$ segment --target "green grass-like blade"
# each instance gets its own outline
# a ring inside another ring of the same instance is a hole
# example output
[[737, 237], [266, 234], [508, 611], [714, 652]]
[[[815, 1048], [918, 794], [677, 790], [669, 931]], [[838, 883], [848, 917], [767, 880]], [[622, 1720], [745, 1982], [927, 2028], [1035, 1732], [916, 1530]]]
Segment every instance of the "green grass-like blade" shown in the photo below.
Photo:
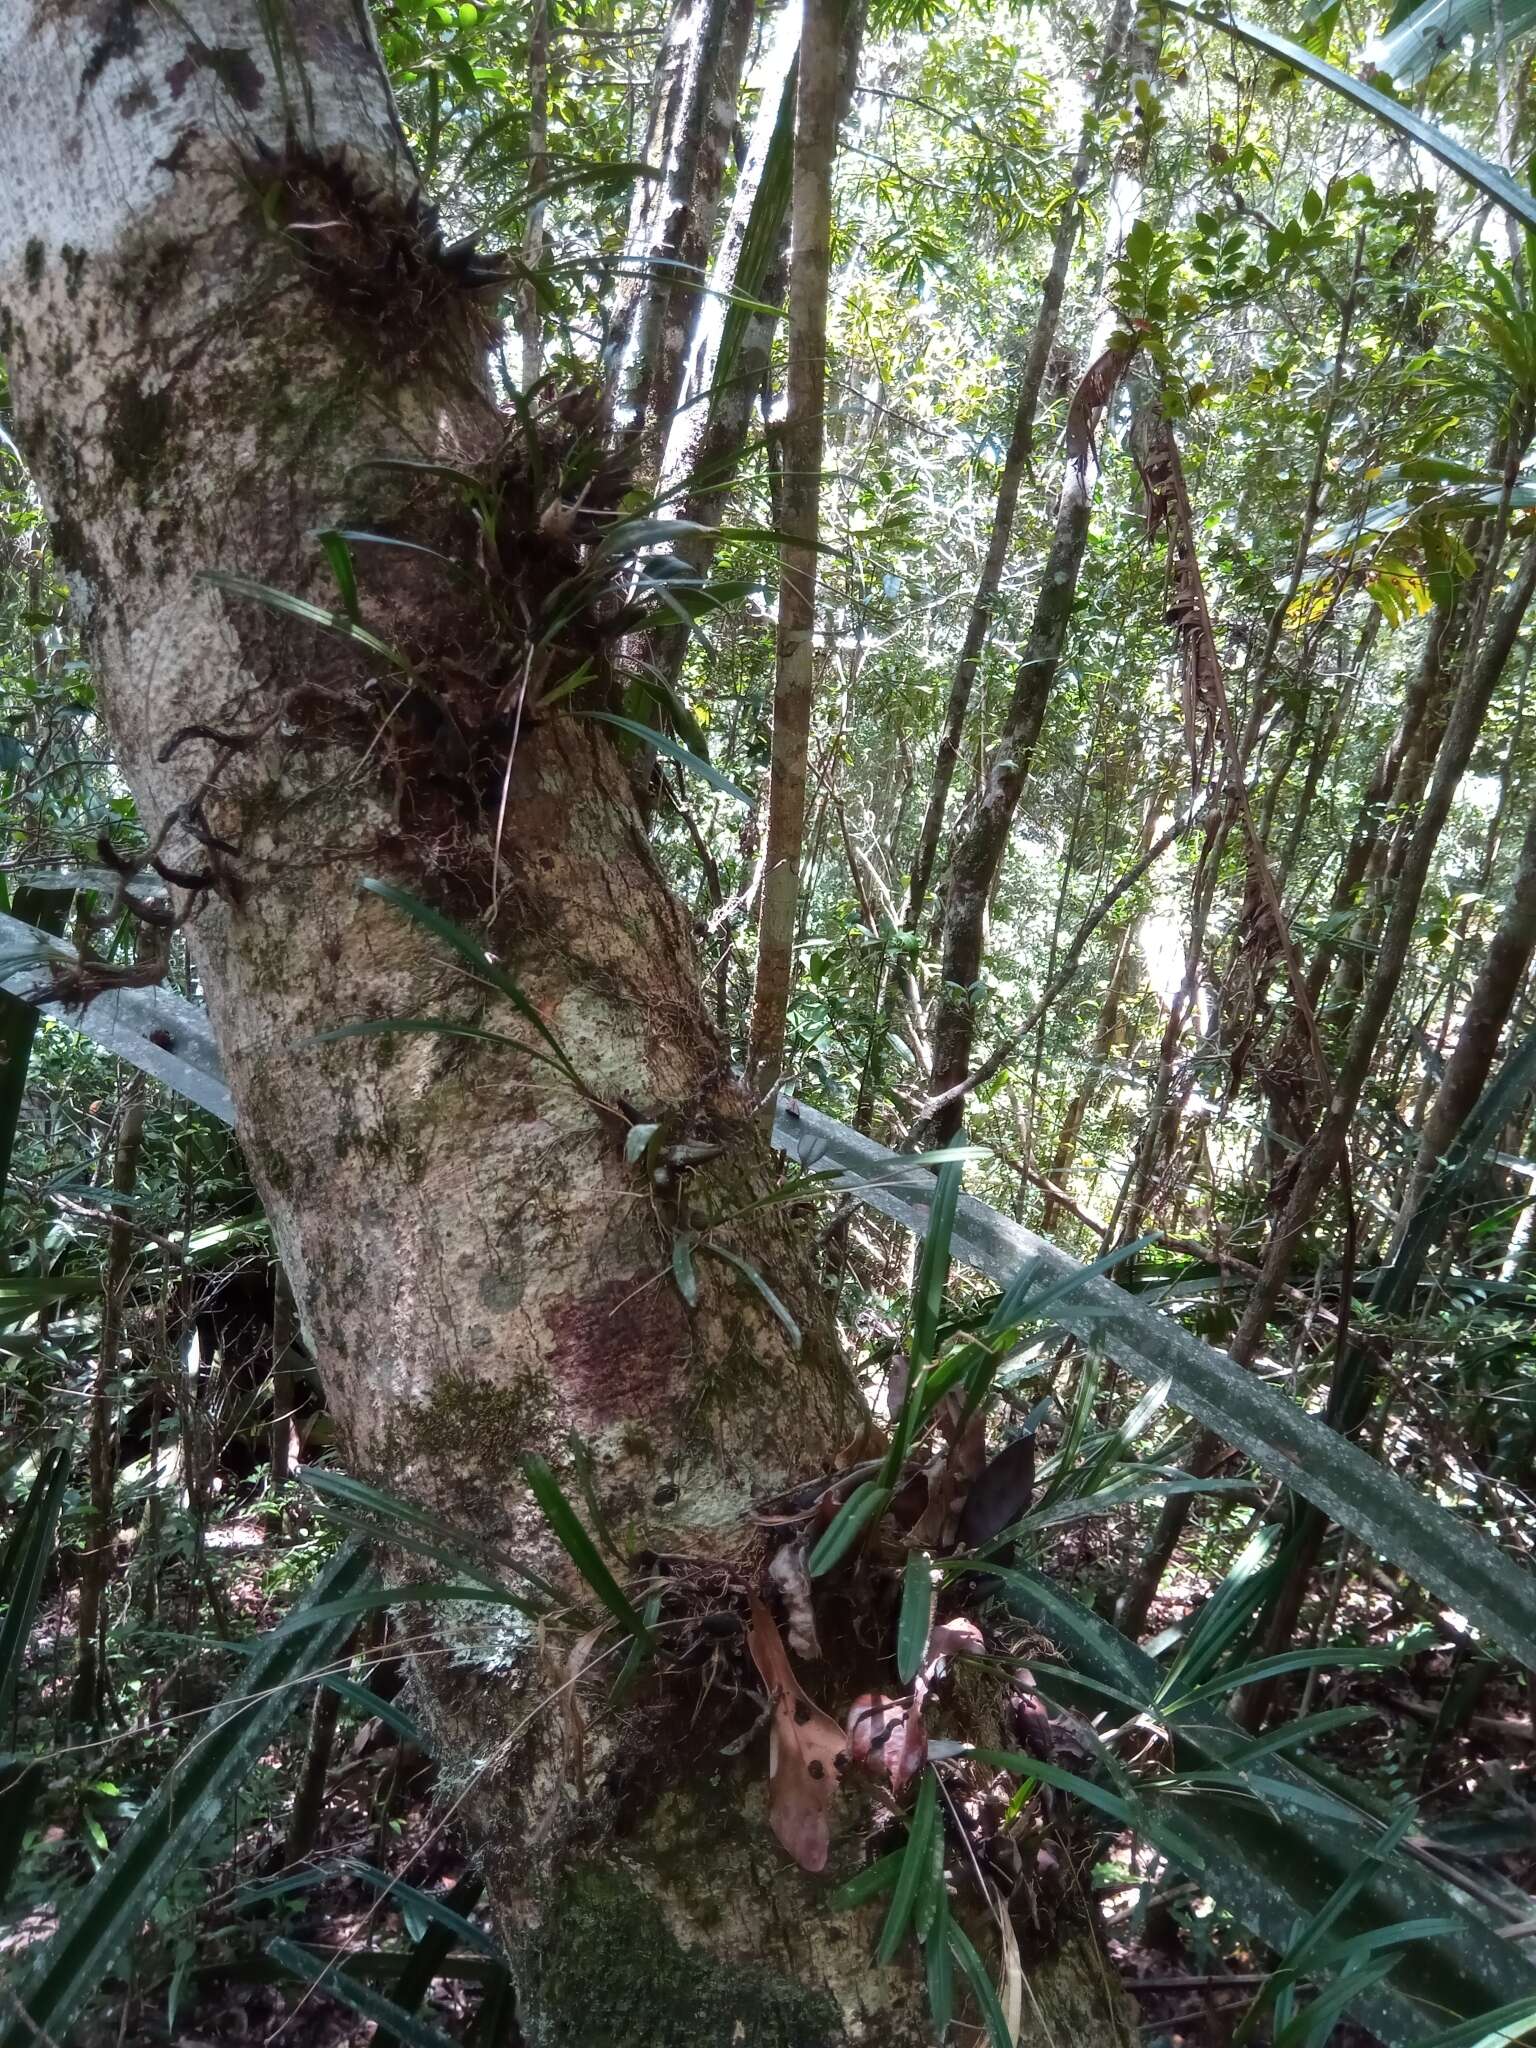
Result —
[[[421, 1554], [452, 1569], [486, 1577], [489, 1584], [495, 1582], [484, 1565], [476, 1562], [471, 1553], [484, 1545], [474, 1533], [458, 1529], [430, 1512], [349, 1475], [320, 1466], [303, 1466], [298, 1476], [302, 1484], [322, 1497], [336, 1517], [369, 1536]], [[498, 1568], [508, 1571], [555, 1604], [562, 1598], [549, 1580], [519, 1560], [489, 1550]]]
[[941, 1892], [935, 1916], [924, 1946], [926, 1987], [930, 2012], [938, 2039], [942, 2041], [953, 2018], [953, 1975], [950, 1939], [951, 1925], [947, 1896]]
[[918, 1896], [929, 1874], [936, 1816], [937, 1780], [930, 1768], [923, 1773], [892, 1898], [877, 1946], [877, 1961], [885, 1966], [893, 1961], [906, 1934]]
[[946, 1928], [948, 1944], [968, 1981], [985, 2021], [992, 2048], [1012, 2048], [1012, 2037], [990, 1976], [979, 1954], [962, 1929], [950, 1919]]
[[913, 1381], [933, 1360], [950, 1263], [951, 1243], [963, 1169], [957, 1161], [940, 1167], [915, 1285], [910, 1353]]
[[206, 570], [200, 573], [200, 579], [232, 597], [259, 603], [270, 609], [350, 640], [377, 655], [399, 671], [410, 673], [413, 666], [406, 656], [345, 612], [335, 613], [297, 596], [234, 573]]
[[326, 1996], [333, 1997], [384, 2032], [390, 2033], [406, 2048], [458, 2048], [452, 2038], [349, 1975], [343, 1968], [316, 1968], [312, 1954], [280, 1936], [268, 1943], [268, 1953], [281, 1967]]
[[[16, 1987], [16, 1999], [0, 2021], [0, 2048], [36, 2048], [40, 2038], [62, 2039], [81, 2004], [94, 1992], [124, 1946], [163, 1895], [319, 1671], [336, 1658], [355, 1625], [350, 1613], [314, 1629], [270, 1633], [241, 1672], [237, 1688], [180, 1758], [92, 1878], [67, 1909], [57, 1928]], [[336, 1555], [320, 1573], [305, 1600], [315, 1606], [340, 1601], [366, 1581], [371, 1571], [364, 1547], [353, 1544]]]
[[749, 794], [711, 762], [658, 729], [615, 713], [588, 710], [573, 714], [612, 726], [676, 761], [689, 772], [698, 776], [715, 788], [743, 805], [750, 806], [753, 801]]
[[838, 1886], [826, 1899], [827, 1910], [835, 1912], [851, 1910], [881, 1896], [895, 1885], [903, 1862], [903, 1850], [891, 1851]]
[[381, 898], [454, 951], [482, 979], [502, 993], [546, 1045], [560, 1069], [584, 1096], [587, 1092], [565, 1050], [514, 978], [493, 959], [475, 936], [402, 887], [371, 876], [360, 883], [362, 889]]
[[832, 1569], [852, 1546], [867, 1525], [886, 1509], [892, 1497], [891, 1489], [877, 1480], [869, 1480], [860, 1485], [840, 1507], [810, 1554], [807, 1565], [808, 1576], [815, 1578]]
[[803, 1341], [803, 1333], [796, 1319], [755, 1266], [729, 1249], [705, 1238], [697, 1243], [696, 1249], [708, 1253], [730, 1265], [748, 1281], [784, 1328], [793, 1352], [799, 1354]]
[[0, 1725], [6, 1721], [15, 1692], [48, 1557], [51, 1553], [57, 1520], [69, 1479], [69, 1454], [67, 1446], [56, 1446], [44, 1455], [0, 1559], [0, 1599], [6, 1603], [5, 1619], [0, 1625]]
[[424, 1891], [360, 1859], [345, 1856], [340, 1863], [341, 1870], [361, 1879], [381, 1891], [389, 1905], [402, 1909], [408, 1906], [453, 1934], [457, 1942], [479, 1953], [498, 1958], [503, 1954], [495, 1937], [460, 1914], [447, 1899]]
[[911, 1686], [921, 1667], [930, 1631], [934, 1599], [932, 1558], [925, 1551], [913, 1551], [908, 1557], [903, 1577], [902, 1597], [897, 1629], [897, 1668], [902, 1684]]
[[1279, 63], [1301, 72], [1358, 105], [1425, 150], [1530, 228], [1536, 228], [1536, 197], [1521, 188], [1499, 168], [1399, 102], [1312, 53], [1305, 46], [1245, 18], [1194, 4], [1189, 0], [1169, 0], [1175, 10], [1232, 35]]
[[594, 1543], [559, 1486], [545, 1459], [532, 1455], [524, 1460], [523, 1470], [543, 1514], [582, 1577], [602, 1603], [634, 1639], [653, 1649], [654, 1639], [643, 1618], [616, 1582]]
[[273, 1636], [290, 1636], [343, 1618], [409, 1604], [438, 1605], [449, 1601], [510, 1607], [536, 1620], [543, 1610], [506, 1589], [473, 1582], [455, 1584], [424, 1580], [363, 1590], [294, 1611], [271, 1632]]

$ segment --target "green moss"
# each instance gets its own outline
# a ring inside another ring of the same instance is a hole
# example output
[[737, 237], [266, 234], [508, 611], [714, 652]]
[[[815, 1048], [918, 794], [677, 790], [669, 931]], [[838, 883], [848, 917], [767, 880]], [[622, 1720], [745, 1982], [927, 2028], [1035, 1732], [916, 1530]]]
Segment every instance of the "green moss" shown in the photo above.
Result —
[[27, 242], [24, 254], [24, 273], [28, 285], [34, 289], [40, 285], [44, 274], [45, 262], [45, 245], [39, 237], [32, 237]]
[[511, 1471], [520, 1459], [546, 1437], [549, 1424], [547, 1395], [533, 1380], [511, 1385], [461, 1371], [441, 1374], [427, 1399], [412, 1408], [398, 1431], [403, 1450], [446, 1468]]
[[524, 1944], [520, 1962], [520, 2020], [530, 2048], [733, 2048], [834, 2048], [846, 2038], [832, 2001], [760, 1965], [730, 1964], [678, 1942], [657, 1907], [630, 1879], [613, 1870], [581, 1870], [562, 1877], [538, 1933]]
[[87, 251], [64, 244], [60, 250], [65, 270], [67, 297], [72, 300], [78, 297], [87, 260]]

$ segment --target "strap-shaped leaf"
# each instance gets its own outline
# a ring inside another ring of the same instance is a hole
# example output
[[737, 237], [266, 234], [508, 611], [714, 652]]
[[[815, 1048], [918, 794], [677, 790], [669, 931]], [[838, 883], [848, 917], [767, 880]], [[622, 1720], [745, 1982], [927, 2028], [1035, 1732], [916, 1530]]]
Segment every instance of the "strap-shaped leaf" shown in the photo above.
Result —
[[1530, 228], [1536, 228], [1536, 200], [1495, 165], [1401, 103], [1314, 54], [1303, 45], [1243, 17], [1192, 4], [1192, 0], [1168, 0], [1176, 10], [1233, 35], [1269, 57], [1312, 78], [1371, 113], [1454, 171]]
[[[1165, 1788], [1138, 1783], [1131, 1797], [1132, 1826], [1201, 1880], [1221, 1906], [1282, 1954], [1291, 1944], [1298, 1923], [1309, 1920], [1373, 1858], [1383, 1834], [1374, 1817], [1354, 1809], [1271, 1748], [1263, 1753], [1230, 1718], [1207, 1706], [1172, 1724], [1178, 1777]], [[1398, 1856], [1372, 1870], [1343, 1917], [1340, 1933], [1355, 1938], [1407, 1920], [1451, 1920], [1456, 1932], [1421, 1936], [1381, 1982], [1360, 1985], [1351, 2011], [1391, 2048], [1417, 2048], [1434, 2040], [1452, 2015], [1480, 2015], [1491, 2028], [1499, 2010], [1536, 1995], [1536, 1968], [1489, 1924], [1489, 1916], [1427, 1870]], [[1009, 1605], [1051, 1636], [1068, 1664], [1086, 1679], [1152, 1705], [1163, 1677], [1153, 1659], [1090, 1610], [1033, 1571], [993, 1570], [1006, 1585]], [[1018, 1759], [1020, 1770], [1046, 1777], [1049, 1769], [1026, 1756]], [[1057, 1690], [1039, 1666], [1042, 1690]], [[1249, 1768], [1263, 1754], [1262, 1776]]]
[[[1045, 1239], [962, 1193], [950, 1241], [953, 1257], [1005, 1287], [1032, 1261], [1036, 1285], [1077, 1274], [1080, 1284], [1055, 1299], [1053, 1321], [1140, 1381], [1169, 1380], [1174, 1402], [1360, 1538], [1371, 1553], [1400, 1566], [1525, 1664], [1536, 1667], [1536, 1577], [1506, 1557], [1489, 1536], [1398, 1476], [1295, 1402], [1112, 1282], [1084, 1276], [1078, 1262]], [[794, 1156], [803, 1141], [819, 1145], [822, 1163], [840, 1168], [858, 1199], [921, 1235], [936, 1191], [934, 1177], [918, 1168], [902, 1173], [903, 1162], [885, 1148], [795, 1100], [780, 1096], [773, 1142]]]
[[[122, 1948], [162, 1896], [317, 1673], [337, 1657], [356, 1623], [351, 1609], [319, 1627], [272, 1631], [242, 1669], [234, 1693], [225, 1699], [73, 1903], [19, 1984], [0, 2031], [0, 2048], [34, 2048], [41, 2039], [63, 2040], [75, 2012], [109, 1971]], [[337, 1554], [318, 1576], [301, 1606], [338, 1605], [366, 1584], [372, 1573], [365, 1548], [352, 1544]]]
[[0, 1626], [0, 1724], [8, 1718], [61, 1505], [69, 1477], [69, 1452], [63, 1445], [46, 1451], [0, 1559], [0, 1601], [5, 1602], [5, 1614]]

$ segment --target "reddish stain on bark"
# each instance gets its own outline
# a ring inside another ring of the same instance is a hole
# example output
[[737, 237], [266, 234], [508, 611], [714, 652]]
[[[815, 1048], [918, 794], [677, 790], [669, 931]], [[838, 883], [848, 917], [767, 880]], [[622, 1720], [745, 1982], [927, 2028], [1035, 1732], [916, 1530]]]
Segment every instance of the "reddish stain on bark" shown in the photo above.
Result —
[[569, 1301], [551, 1314], [551, 1376], [559, 1393], [592, 1425], [656, 1415], [680, 1393], [688, 1344], [687, 1311], [673, 1290], [645, 1284], [649, 1275], [639, 1274], [610, 1283], [582, 1299]]

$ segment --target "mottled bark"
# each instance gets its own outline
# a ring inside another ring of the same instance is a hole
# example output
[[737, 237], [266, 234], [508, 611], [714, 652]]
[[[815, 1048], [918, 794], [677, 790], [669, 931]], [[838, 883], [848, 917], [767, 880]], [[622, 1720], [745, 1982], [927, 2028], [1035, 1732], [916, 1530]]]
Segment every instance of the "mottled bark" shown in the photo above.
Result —
[[[286, 104], [257, 0], [122, 11], [33, 0], [0, 12], [0, 320], [20, 440], [51, 515], [115, 745], [146, 830], [182, 875], [205, 869], [189, 929], [247, 1150], [352, 1469], [531, 1559], [581, 1593], [519, 1475], [530, 1452], [565, 1465], [572, 1435], [587, 1445], [594, 1499], [634, 1552], [750, 1576], [760, 1556], [752, 1501], [828, 1466], [860, 1416], [802, 1243], [760, 1196], [773, 1185], [765, 1144], [701, 1001], [686, 921], [652, 862], [622, 767], [599, 727], [562, 706], [524, 720], [509, 760], [508, 719], [534, 650], [506, 636], [513, 605], [565, 580], [568, 559], [516, 523], [527, 453], [489, 401], [477, 277], [438, 251], [410, 206], [415, 179], [365, 22], [348, 0], [284, 13], [284, 77], [305, 89]], [[519, 1982], [519, 2025], [532, 2048], [918, 2045], [928, 2026], [912, 1972], [870, 1963], [877, 1910], [837, 1918], [767, 1830], [765, 1738], [722, 1756], [746, 1695], [661, 1662], [621, 1711], [605, 1705], [611, 1658], [579, 1700], [588, 1720], [579, 1768], [552, 1695], [572, 1643], [500, 1610], [490, 1623], [427, 1608], [412, 1623], [437, 1639], [415, 1678], [447, 1785], [474, 1826]], [[567, 1056], [580, 1084], [507, 1048], [427, 1034], [324, 1039], [351, 1019], [449, 1017], [528, 1044], [527, 1011], [465, 975], [441, 943], [358, 882], [370, 874], [413, 891], [477, 934]], [[335, 589], [308, 534], [340, 524], [420, 540], [460, 558], [461, 579], [401, 550], [356, 549], [360, 612], [390, 656], [202, 579], [218, 569], [332, 608]], [[1039, 1971], [1048, 2038], [1084, 2042], [1122, 2031], [1090, 1956]], [[684, 1220], [760, 1271], [803, 1328], [802, 1347], [736, 1268], [699, 1256], [691, 1306], [671, 1279], [670, 1244]], [[658, 1185], [623, 1156], [626, 1127], [650, 1120], [709, 1154]], [[368, 468], [384, 457], [474, 469], [502, 511], [494, 546], [441, 470]], [[393, 249], [414, 220], [420, 237], [412, 292], [369, 287], [381, 223]], [[850, 1785], [838, 1801], [830, 1870], [857, 1865], [873, 1797]], [[824, 1679], [833, 1709], [871, 1671]]]
[[637, 180], [624, 246], [624, 264], [610, 342], [616, 421], [621, 432], [639, 437], [638, 475], [647, 480], [656, 478], [681, 387], [717, 219], [727, 156], [754, 13], [753, 0], [674, 0], [662, 46], [643, 155], [658, 176]]
[[748, 1064], [752, 1085], [760, 1094], [776, 1083], [782, 1070], [805, 823], [807, 763], [814, 687], [816, 593], [824, 427], [827, 311], [832, 215], [832, 174], [838, 131], [840, 0], [805, 0], [797, 82], [785, 422], [782, 435], [783, 473], [779, 521], [787, 537], [781, 548], [768, 807]]

